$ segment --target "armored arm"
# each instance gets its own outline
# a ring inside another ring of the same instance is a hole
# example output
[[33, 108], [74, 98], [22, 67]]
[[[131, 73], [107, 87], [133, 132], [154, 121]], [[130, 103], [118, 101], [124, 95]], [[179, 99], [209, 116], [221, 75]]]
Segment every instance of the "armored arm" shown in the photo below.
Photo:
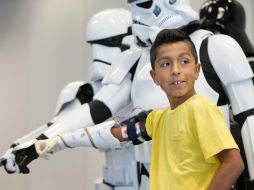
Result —
[[242, 138], [249, 171], [249, 176], [252, 181], [254, 178], [254, 137], [254, 133], [253, 129], [254, 125], [254, 89], [252, 79], [253, 73], [245, 56], [241, 48], [234, 39], [228, 36], [222, 35], [214, 35], [209, 38], [208, 49], [209, 57], [214, 69], [219, 77], [221, 81], [230, 103], [235, 120], [240, 124], [241, 128], [241, 134]]
[[[139, 58], [141, 52], [132, 53], [128, 51], [122, 54], [119, 59], [117, 63], [122, 65], [113, 67], [111, 72], [109, 73], [110, 77], [104, 81], [104, 85], [93, 98], [93, 100], [89, 102], [84, 104], [77, 98], [72, 100], [66, 95], [64, 96], [65, 98], [59, 100], [58, 105], [56, 109], [56, 117], [53, 118], [50, 123], [37, 133], [32, 136], [26, 136], [26, 138], [22, 138], [22, 143], [34, 138], [41, 139], [46, 139], [54, 137], [59, 134], [68, 132], [94, 125], [103, 122], [129, 103], [130, 102], [131, 80], [131, 74], [129, 71], [135, 64]], [[12, 158], [11, 162], [20, 161], [16, 164], [23, 163], [24, 167], [33, 160], [37, 158], [39, 154], [36, 154], [35, 148], [33, 140], [24, 145], [26, 146], [21, 145], [15, 148], [15, 160], [13, 160], [13, 156], [9, 158]], [[4, 165], [6, 165], [4, 160], [8, 160], [8, 156], [6, 154], [2, 159]], [[69, 86], [76, 90], [77, 94], [81, 95], [78, 90], [71, 85]], [[8, 170], [15, 173], [15, 169], [11, 168], [10, 169], [6, 168]], [[124, 63], [128, 63], [128, 66], [126, 68]], [[62, 91], [68, 94], [68, 90]], [[76, 93], [73, 93], [69, 92], [70, 95], [72, 95]], [[117, 77], [120, 73], [122, 77]], [[30, 142], [31, 144], [28, 146]]]
[[[79, 107], [83, 104], [92, 100], [94, 92], [96, 89], [96, 85], [82, 81], [76, 81], [78, 82], [73, 82], [65, 86], [59, 95], [54, 116], [52, 120], [31, 132], [16, 140], [7, 151], [0, 159], [0, 165], [3, 165], [8, 173], [28, 173], [29, 170], [21, 166], [25, 164], [22, 160], [24, 160], [25, 156], [34, 159], [38, 157], [32, 144], [28, 144], [35, 139], [44, 139], [49, 138], [43, 134], [48, 130], [55, 122], [61, 120], [65, 115], [73, 110], [77, 109]], [[13, 152], [13, 148], [22, 144], [23, 150], [20, 150], [14, 153]]]

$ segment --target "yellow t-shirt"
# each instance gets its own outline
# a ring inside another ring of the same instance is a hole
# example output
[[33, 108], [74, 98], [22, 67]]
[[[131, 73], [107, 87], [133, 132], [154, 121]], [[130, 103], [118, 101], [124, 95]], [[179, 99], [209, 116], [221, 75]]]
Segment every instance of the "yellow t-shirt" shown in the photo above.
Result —
[[238, 148], [225, 123], [223, 115], [217, 107], [211, 102], [205, 98], [199, 95], [194, 95], [183, 103], [173, 110], [167, 108], [162, 110], [152, 111], [149, 115], [146, 121], [146, 129], [148, 134], [152, 139], [152, 153], [150, 173], [150, 190], [206, 190], [220, 164], [215, 155], [225, 149]]

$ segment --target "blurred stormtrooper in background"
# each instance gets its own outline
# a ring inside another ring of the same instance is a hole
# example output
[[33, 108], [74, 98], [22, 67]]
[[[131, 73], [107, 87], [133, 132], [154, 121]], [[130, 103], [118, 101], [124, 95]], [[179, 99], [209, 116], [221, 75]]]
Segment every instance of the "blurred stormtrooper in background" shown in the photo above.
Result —
[[[129, 139], [134, 145], [135, 157], [136, 161], [140, 164], [138, 168], [138, 188], [133, 179], [127, 186], [117, 187], [109, 183], [108, 186], [101, 186], [100, 190], [108, 190], [117, 189], [121, 190], [138, 189], [143, 190], [148, 189], [148, 184], [150, 157], [150, 150], [151, 142], [144, 128], [145, 120], [148, 111], [154, 109], [159, 109], [168, 106], [167, 98], [160, 88], [154, 84], [152, 79], [149, 73], [151, 68], [149, 50], [152, 43], [155, 37], [160, 30], [167, 28], [171, 29], [175, 28], [179, 28], [188, 33], [193, 41], [199, 54], [199, 58], [202, 68], [199, 78], [195, 85], [197, 93], [204, 95], [217, 104], [224, 114], [229, 126], [229, 105], [231, 106], [234, 117], [240, 124], [242, 128], [241, 132], [244, 140], [244, 147], [247, 159], [250, 178], [240, 182], [246, 185], [250, 185], [250, 181], [254, 179], [253, 133], [254, 117], [253, 119], [254, 107], [254, 90], [252, 81], [253, 73], [245, 56], [240, 46], [235, 40], [228, 36], [219, 34], [215, 36], [209, 31], [199, 29], [199, 18], [197, 13], [192, 9], [188, 0], [128, 0], [131, 6], [132, 16], [133, 21], [132, 28], [136, 43], [143, 49], [133, 48], [121, 53], [116, 62], [111, 66], [109, 71], [103, 80], [103, 86], [94, 97], [93, 102], [83, 107], [79, 121], [73, 120], [71, 123], [73, 131], [71, 132], [62, 134], [58, 131], [51, 130], [51, 136], [44, 132], [44, 136], [50, 137], [46, 140], [35, 140], [30, 142], [30, 146], [36, 147], [36, 154], [43, 157], [66, 148], [83, 147], [94, 147], [100, 149], [108, 149], [119, 148], [129, 146], [128, 143], [120, 143], [118, 139], [111, 133], [113, 127], [121, 127], [122, 132], [121, 137]], [[142, 108], [128, 119], [119, 124], [113, 120], [102, 122], [116, 113], [130, 102], [132, 102], [134, 108]], [[16, 157], [29, 146], [22, 144], [14, 148], [13, 152]], [[25, 160], [31, 156], [27, 153], [25, 153]], [[131, 160], [128, 155], [124, 155], [126, 160]], [[97, 105], [97, 110], [93, 109], [92, 105]], [[67, 122], [61, 127], [65, 128]], [[246, 189], [251, 190], [250, 186]], [[77, 129], [82, 127], [86, 129]], [[237, 189], [238, 184], [234, 187]]]
[[[245, 11], [242, 5], [238, 1], [234, 0], [207, 0], [201, 4], [201, 8], [199, 13], [200, 17], [200, 23], [202, 29], [206, 29], [211, 31], [215, 34], [225, 34], [230, 36], [236, 40], [239, 44], [243, 50], [248, 60], [253, 72], [254, 70], [254, 49], [245, 31], [246, 25], [246, 18]], [[241, 150], [242, 157], [246, 166], [247, 164], [246, 157], [245, 157], [242, 139], [241, 135], [241, 126], [231, 118], [231, 132]], [[248, 170], [245, 170], [242, 175], [239, 179], [239, 181], [249, 179], [249, 175]], [[243, 183], [238, 185], [240, 189], [251, 189]], [[254, 78], [251, 79], [254, 81]]]

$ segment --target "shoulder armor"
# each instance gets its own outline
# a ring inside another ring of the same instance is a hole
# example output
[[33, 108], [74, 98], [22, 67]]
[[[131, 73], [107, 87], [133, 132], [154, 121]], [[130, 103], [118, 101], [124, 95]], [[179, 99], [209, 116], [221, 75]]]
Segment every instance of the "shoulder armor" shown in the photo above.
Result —
[[124, 51], [120, 55], [112, 65], [109, 71], [104, 78], [102, 82], [104, 84], [120, 84], [121, 82], [128, 73], [132, 67], [138, 60], [140, 57], [142, 53], [142, 50], [137, 48], [133, 49], [135, 48]]
[[214, 34], [212, 32], [207, 30], [200, 29], [198, 30], [197, 30], [190, 34], [190, 37], [193, 42], [195, 45], [197, 51], [198, 51], [203, 40], [208, 37]]
[[70, 83], [65, 86], [60, 93], [58, 97], [56, 106], [54, 114], [56, 115], [61, 109], [64, 104], [69, 102], [75, 99], [80, 87], [86, 83], [85, 81], [76, 81], [71, 83]]
[[[197, 30], [190, 34], [190, 37], [194, 44], [197, 52], [199, 52], [200, 47], [204, 39], [208, 38], [209, 36], [213, 35], [213, 33], [207, 30], [206, 30], [201, 29]], [[200, 55], [198, 55], [198, 59], [199, 59], [198, 61], [200, 62]]]
[[208, 51], [209, 57], [214, 68], [220, 79], [224, 85], [228, 85], [228, 84], [240, 81], [251, 78], [253, 77], [253, 73], [246, 57], [243, 51], [240, 46], [234, 39], [229, 36], [221, 34], [217, 34], [210, 37], [209, 36], [208, 47]]

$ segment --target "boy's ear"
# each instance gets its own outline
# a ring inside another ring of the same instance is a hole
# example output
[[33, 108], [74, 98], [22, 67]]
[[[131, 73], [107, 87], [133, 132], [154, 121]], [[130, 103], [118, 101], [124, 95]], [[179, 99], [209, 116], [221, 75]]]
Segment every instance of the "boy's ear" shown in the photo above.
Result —
[[196, 64], [196, 78], [195, 79], [197, 80], [199, 76], [201, 65], [202, 64]]
[[150, 71], [150, 74], [153, 80], [156, 85], [159, 85], [157, 81], [156, 80], [156, 76], [154, 75], [156, 75], [154, 70], [152, 68]]

